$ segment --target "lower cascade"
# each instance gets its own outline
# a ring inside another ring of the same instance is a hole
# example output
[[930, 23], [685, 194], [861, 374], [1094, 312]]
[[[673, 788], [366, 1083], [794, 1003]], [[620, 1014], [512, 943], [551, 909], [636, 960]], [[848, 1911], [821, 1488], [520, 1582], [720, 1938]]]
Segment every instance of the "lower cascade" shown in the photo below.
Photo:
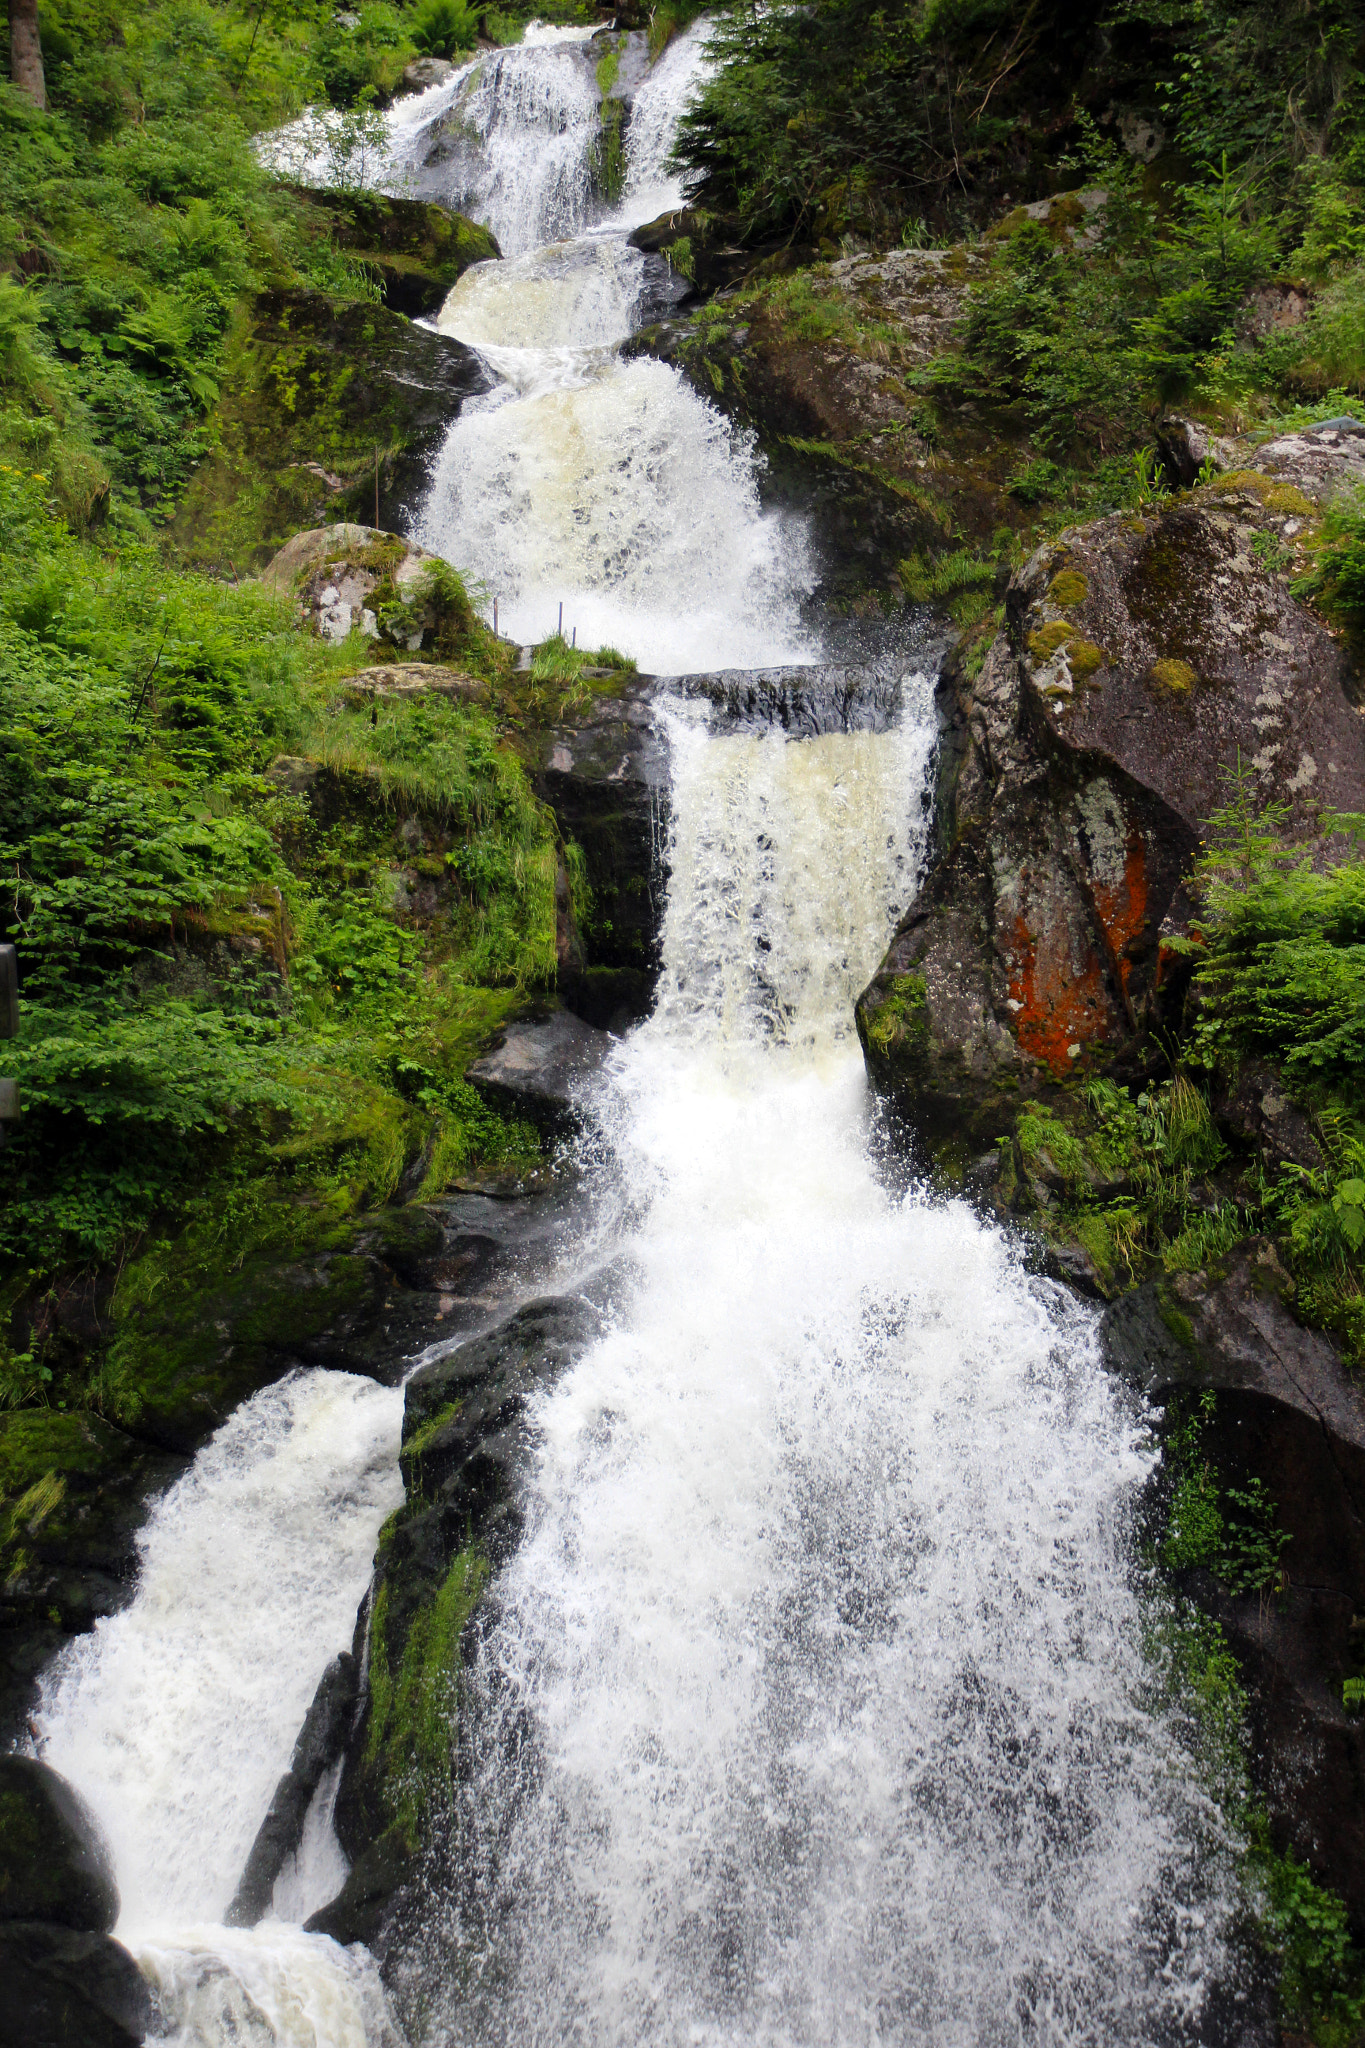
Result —
[[615, 1327], [544, 1400], [527, 1538], [493, 1592], [497, 1618], [476, 1676], [476, 1754], [454, 1825], [461, 1884], [432, 1907], [404, 1962], [407, 2001], [435, 2042], [1133, 2042], [1198, 2038], [1205, 1991], [1222, 1974], [1235, 1862], [1142, 1652], [1146, 1598], [1130, 1554], [1133, 1501], [1152, 1463], [1141, 1423], [1099, 1368], [1089, 1316], [1022, 1270], [1007, 1241], [960, 1204], [885, 1183], [848, 1016], [860, 975], [884, 942], [887, 904], [912, 887], [932, 726], [926, 690], [911, 683], [900, 729], [795, 742], [673, 725], [674, 833], [660, 1008], [617, 1054], [604, 1116], [628, 1201], [645, 1219], [624, 1241], [636, 1289]]

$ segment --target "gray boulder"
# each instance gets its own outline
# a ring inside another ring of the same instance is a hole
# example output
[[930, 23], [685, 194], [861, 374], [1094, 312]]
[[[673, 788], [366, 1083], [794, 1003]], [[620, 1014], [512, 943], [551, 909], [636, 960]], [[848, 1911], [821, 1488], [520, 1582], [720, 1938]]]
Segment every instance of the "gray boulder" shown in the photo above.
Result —
[[612, 1042], [607, 1032], [587, 1023], [567, 1009], [557, 1010], [545, 1021], [510, 1024], [489, 1052], [468, 1067], [465, 1078], [502, 1108], [550, 1128], [572, 1127], [582, 1121], [588, 1086], [599, 1071]]

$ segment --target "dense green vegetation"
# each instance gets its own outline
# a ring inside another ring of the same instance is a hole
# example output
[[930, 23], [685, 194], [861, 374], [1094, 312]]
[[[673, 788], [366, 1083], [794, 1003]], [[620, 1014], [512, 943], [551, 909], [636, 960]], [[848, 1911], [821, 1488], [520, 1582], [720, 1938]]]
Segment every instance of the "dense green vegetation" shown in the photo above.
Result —
[[[374, 297], [373, 277], [340, 246], [348, 225], [264, 175], [250, 136], [313, 98], [349, 102], [386, 91], [413, 52], [468, 33], [451, 8], [369, 6], [346, 18], [326, 7], [70, 2], [44, 12], [50, 112], [0, 88], [0, 854], [7, 877], [0, 933], [20, 948], [23, 1029], [3, 1061], [20, 1082], [25, 1116], [10, 1138], [0, 1219], [0, 1403], [96, 1404], [115, 1419], [138, 1412], [138, 1358], [120, 1334], [120, 1308], [205, 1284], [263, 1245], [298, 1251], [399, 1187], [432, 1193], [472, 1163], [535, 1157], [535, 1133], [496, 1117], [462, 1080], [464, 1067], [510, 1010], [554, 986], [556, 837], [492, 706], [433, 698], [365, 704], [346, 691], [367, 643], [332, 649], [300, 629], [291, 603], [250, 584], [175, 569], [163, 535], [211, 441], [236, 311], [260, 287], [304, 285], [342, 303]], [[47, 1290], [93, 1269], [116, 1276], [111, 1363], [61, 1339], [43, 1305]], [[434, 652], [498, 690], [510, 659], [481, 626], [452, 571], [436, 598], [446, 623]], [[281, 756], [322, 764], [325, 804], [270, 767]]]

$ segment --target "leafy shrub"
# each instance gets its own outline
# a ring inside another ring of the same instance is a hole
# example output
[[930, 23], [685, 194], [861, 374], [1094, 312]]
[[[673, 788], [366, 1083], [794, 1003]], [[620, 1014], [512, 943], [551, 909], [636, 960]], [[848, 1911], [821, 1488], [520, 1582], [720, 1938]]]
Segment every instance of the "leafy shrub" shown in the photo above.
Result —
[[409, 26], [413, 44], [423, 54], [450, 59], [473, 48], [478, 35], [478, 17], [462, 0], [422, 0], [411, 16]]

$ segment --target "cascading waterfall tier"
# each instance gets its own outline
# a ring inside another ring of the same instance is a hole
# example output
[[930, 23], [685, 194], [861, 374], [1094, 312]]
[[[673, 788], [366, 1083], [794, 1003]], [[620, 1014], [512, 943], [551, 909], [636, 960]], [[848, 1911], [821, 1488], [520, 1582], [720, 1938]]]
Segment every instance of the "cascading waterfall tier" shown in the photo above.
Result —
[[890, 734], [711, 737], [693, 720], [674, 726], [672, 867], [660, 1008], [618, 1051], [608, 1123], [635, 1228], [626, 1248], [640, 1284], [619, 1323], [542, 1402], [527, 1539], [498, 1582], [458, 1856], [468, 1881], [432, 1920], [410, 1965], [425, 2042], [651, 2044], [1094, 2044], [1197, 2040], [1206, 1988], [1228, 1967], [1223, 1934], [1236, 1861], [1164, 1713], [1140, 1647], [1145, 1609], [1129, 1560], [1131, 1508], [1153, 1453], [1097, 1363], [1090, 1316], [1023, 1273], [1008, 1242], [960, 1203], [888, 1192], [871, 1164], [864, 1080], [848, 1027], [852, 1000], [914, 880], [933, 718], [922, 687], [905, 725]]
[[[801, 602], [815, 581], [804, 525], [761, 509], [756, 446], [666, 365], [619, 359], [615, 348], [632, 330], [646, 287], [646, 259], [625, 244], [626, 228], [679, 200], [667, 164], [678, 117], [705, 74], [704, 32], [696, 28], [670, 48], [636, 95], [628, 134], [629, 176], [626, 200], [591, 236], [534, 249], [511, 263], [478, 265], [457, 283], [438, 318], [440, 329], [478, 349], [500, 380], [493, 392], [466, 405], [446, 439], [416, 531], [422, 544], [457, 564], [498, 608], [503, 629], [526, 642], [544, 639], [563, 615], [582, 645], [612, 645], [660, 673], [815, 658], [819, 648], [801, 624]], [[516, 147], [530, 164], [545, 153], [534, 130], [519, 129]]]
[[[397, 1461], [403, 1394], [347, 1374], [316, 1371], [294, 1375], [246, 1401], [154, 1510], [142, 1538], [139, 1589], [131, 1605], [72, 1643], [45, 1675], [38, 1721], [42, 1755], [86, 1795], [112, 1846], [122, 1904], [117, 1933], [153, 1980], [183, 2048], [245, 2042], [265, 2048], [383, 2048], [393, 2037], [377, 1975], [368, 1957], [272, 1917], [250, 1931], [220, 1925], [323, 1668], [351, 1636], [382, 1520], [403, 1499]], [[300, 1855], [277, 1886], [277, 1905], [299, 1922], [335, 1894], [346, 1869], [326, 1816], [310, 1817]]]

